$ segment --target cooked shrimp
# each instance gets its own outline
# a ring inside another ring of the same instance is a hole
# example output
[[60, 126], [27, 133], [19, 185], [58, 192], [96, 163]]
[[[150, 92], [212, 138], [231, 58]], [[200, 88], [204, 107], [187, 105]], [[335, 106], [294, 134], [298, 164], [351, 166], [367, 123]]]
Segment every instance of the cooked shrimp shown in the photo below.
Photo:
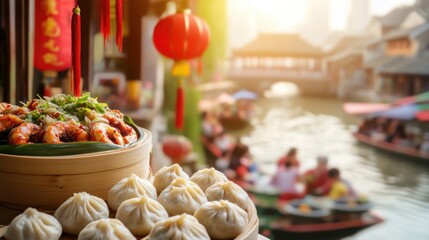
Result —
[[116, 114], [105, 114], [105, 118], [108, 120], [110, 125], [120, 130], [120, 132], [122, 135], [126, 144], [131, 143], [137, 141], [137, 135], [136, 131], [132, 127], [128, 125], [120, 118], [118, 118]]
[[0, 105], [0, 113], [2, 114], [8, 109], [12, 107], [14, 105], [8, 104], [10, 103], [1, 102]]
[[101, 142], [112, 143], [123, 146], [125, 142], [119, 130], [105, 123], [95, 123], [90, 126], [90, 133], [91, 141], [97, 141]]
[[11, 114], [0, 114], [0, 132], [8, 131], [9, 130], [19, 125], [24, 122], [22, 119], [15, 115]]
[[115, 110], [111, 110], [111, 113], [118, 118], [121, 118], [121, 120], [124, 116], [124, 114], [118, 110], [114, 109]]
[[27, 105], [30, 110], [35, 110], [39, 104], [40, 102], [40, 100], [36, 99], [34, 99], [30, 101]]
[[9, 143], [12, 144], [27, 144], [31, 142], [35, 142], [34, 140], [37, 136], [40, 131], [40, 127], [37, 124], [25, 122], [16, 127], [12, 129], [9, 135]]
[[5, 113], [10, 114], [12, 114], [20, 117], [23, 118], [28, 114], [29, 110], [28, 108], [24, 107], [12, 106], [12, 107], [6, 110], [5, 109]]
[[56, 122], [49, 125], [43, 130], [42, 135], [42, 143], [57, 144], [65, 142], [80, 142], [89, 140], [89, 136], [87, 132], [82, 129], [78, 126], [73, 124], [62, 122]]

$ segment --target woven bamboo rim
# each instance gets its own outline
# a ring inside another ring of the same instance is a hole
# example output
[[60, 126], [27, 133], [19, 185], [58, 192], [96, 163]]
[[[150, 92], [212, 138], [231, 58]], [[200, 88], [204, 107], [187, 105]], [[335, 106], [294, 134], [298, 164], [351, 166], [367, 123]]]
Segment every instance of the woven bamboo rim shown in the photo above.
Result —
[[[147, 129], [142, 129], [144, 135], [140, 141], [133, 145], [125, 148], [93, 153], [89, 153], [76, 155], [58, 156], [24, 156], [16, 155], [0, 154], [0, 168], [2, 172], [6, 172], [26, 174], [49, 175], [76, 174], [81, 174], [95, 172], [100, 172], [119, 168], [124, 166], [122, 159], [130, 156], [132, 160], [128, 161], [128, 165], [132, 165], [138, 163], [139, 159], [131, 157], [134, 150], [137, 148], [145, 147], [145, 152], [151, 152], [152, 146], [151, 139], [151, 134]], [[114, 158], [114, 160], [109, 162], [109, 164], [99, 164], [105, 157]], [[35, 168], [33, 164], [29, 165], [28, 162], [30, 160], [38, 161], [39, 168]], [[58, 165], [65, 166], [62, 168], [58, 168]], [[79, 165], [79, 169], [75, 167]]]
[[242, 232], [235, 240], [256, 240], [258, 239], [259, 225], [259, 220], [257, 214], [256, 208], [254, 204], [251, 200], [249, 200], [247, 209], [249, 220], [248, 224], [246, 226]]

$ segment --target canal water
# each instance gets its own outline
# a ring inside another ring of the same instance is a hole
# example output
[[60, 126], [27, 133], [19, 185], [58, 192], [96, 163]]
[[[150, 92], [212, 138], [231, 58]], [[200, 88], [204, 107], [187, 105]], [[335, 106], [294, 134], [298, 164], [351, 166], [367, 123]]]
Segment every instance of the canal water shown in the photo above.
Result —
[[383, 223], [363, 231], [347, 239], [360, 240], [385, 239], [394, 240], [429, 240], [429, 163], [416, 162], [406, 158], [377, 151], [370, 147], [359, 144], [351, 134], [351, 129], [358, 124], [359, 120], [342, 112], [342, 101], [333, 99], [293, 97], [259, 99], [256, 106], [259, 110], [256, 118], [252, 120], [253, 127], [246, 130], [240, 134], [243, 142], [248, 144], [254, 159], [258, 162], [262, 171], [267, 174], [272, 174], [275, 170], [277, 159], [291, 147], [297, 147], [299, 151], [299, 158], [301, 162], [301, 172], [314, 166], [316, 156], [321, 155], [329, 156], [329, 162], [332, 167], [338, 167], [342, 172], [342, 176], [351, 181], [356, 189], [370, 198], [375, 204], [374, 210], [387, 220]]

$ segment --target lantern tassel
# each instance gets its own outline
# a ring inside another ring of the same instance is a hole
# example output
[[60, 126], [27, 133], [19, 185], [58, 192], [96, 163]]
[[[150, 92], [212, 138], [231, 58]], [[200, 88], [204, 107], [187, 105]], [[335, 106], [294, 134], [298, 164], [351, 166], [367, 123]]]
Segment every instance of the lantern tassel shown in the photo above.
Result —
[[186, 61], [178, 61], [174, 63], [172, 70], [172, 75], [178, 77], [186, 77], [190, 75], [190, 66], [188, 62]]
[[120, 52], [121, 51], [122, 53], [122, 49], [123, 43], [122, 45], [123, 39], [123, 28], [122, 24], [123, 16], [123, 0], [116, 0], [116, 44]]
[[199, 75], [202, 75], [204, 69], [203, 68], [203, 62], [201, 58], [197, 60], [197, 71]]
[[76, 2], [75, 8], [73, 9], [72, 24], [72, 79], [71, 84], [72, 82], [72, 88], [74, 96], [81, 96], [81, 26], [80, 9]]
[[110, 0], [100, 0], [102, 1], [101, 18], [101, 31], [103, 35], [104, 41], [104, 45], [106, 45], [107, 41], [110, 36]]
[[176, 114], [175, 125], [176, 129], [181, 129], [183, 128], [184, 120], [184, 90], [182, 84], [182, 79], [179, 79], [179, 85], [177, 90], [176, 105]]

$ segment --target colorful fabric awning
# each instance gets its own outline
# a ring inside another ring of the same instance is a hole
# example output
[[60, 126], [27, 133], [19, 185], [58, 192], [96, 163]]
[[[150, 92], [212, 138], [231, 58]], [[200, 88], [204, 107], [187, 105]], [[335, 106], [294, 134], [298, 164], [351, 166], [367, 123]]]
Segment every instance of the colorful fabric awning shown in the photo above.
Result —
[[373, 117], [382, 117], [394, 119], [403, 120], [410, 120], [414, 119], [416, 115], [419, 111], [419, 109], [418, 105], [414, 104], [410, 105], [404, 105], [396, 107], [391, 108], [385, 111], [377, 112], [372, 114]]
[[417, 103], [429, 102], [429, 92], [426, 92], [418, 95], [402, 98], [394, 102], [393, 101], [393, 105], [399, 106], [400, 105], [410, 104]]
[[346, 103], [343, 105], [343, 109], [346, 113], [354, 115], [358, 115], [366, 117], [382, 117], [401, 120], [411, 120], [415, 119], [421, 121], [429, 121], [429, 92], [427, 92], [414, 96], [406, 97], [396, 101], [391, 104], [371, 103]]
[[343, 109], [346, 113], [354, 115], [364, 115], [386, 110], [390, 108], [390, 104], [369, 103], [346, 103], [343, 105]]
[[253, 92], [245, 90], [240, 90], [232, 95], [232, 97], [236, 100], [243, 100], [247, 99], [248, 100], [252, 100], [257, 99], [257, 94]]

